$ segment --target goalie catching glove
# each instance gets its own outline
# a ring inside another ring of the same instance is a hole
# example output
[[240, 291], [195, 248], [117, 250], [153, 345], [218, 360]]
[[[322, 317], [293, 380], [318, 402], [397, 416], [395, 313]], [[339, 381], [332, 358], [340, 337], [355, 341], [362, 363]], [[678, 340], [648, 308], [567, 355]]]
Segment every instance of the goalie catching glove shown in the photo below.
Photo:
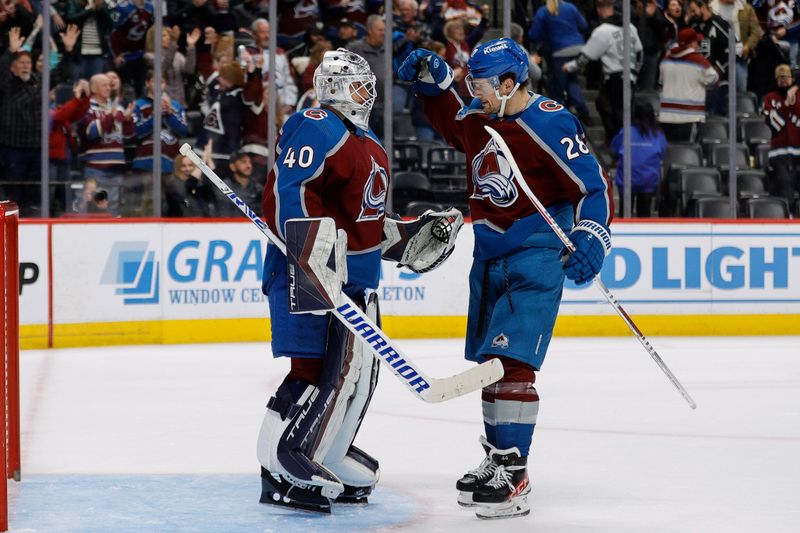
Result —
[[455, 207], [439, 212], [428, 210], [415, 220], [404, 221], [387, 217], [384, 219], [383, 236], [381, 247], [383, 259], [398, 262], [398, 267], [406, 267], [417, 273], [424, 273], [433, 270], [442, 264], [453, 252], [458, 233], [463, 225], [463, 215]]

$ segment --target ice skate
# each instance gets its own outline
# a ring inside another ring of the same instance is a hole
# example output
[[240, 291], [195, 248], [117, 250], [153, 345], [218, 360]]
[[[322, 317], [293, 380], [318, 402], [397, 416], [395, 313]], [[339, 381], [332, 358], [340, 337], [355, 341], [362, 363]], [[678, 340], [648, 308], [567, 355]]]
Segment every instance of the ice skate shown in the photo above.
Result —
[[474, 507], [473, 494], [477, 487], [491, 479], [495, 472], [497, 466], [492, 459], [492, 453], [495, 449], [486, 439], [483, 435], [478, 439], [485, 451], [486, 456], [478, 467], [469, 471], [461, 478], [456, 482], [456, 487], [459, 492], [457, 501], [460, 506], [467, 507]]
[[517, 448], [512, 448], [508, 450], [495, 450], [491, 455], [493, 461], [496, 466], [493, 477], [475, 488], [472, 495], [473, 503], [477, 505], [476, 516], [481, 519], [493, 519], [508, 518], [530, 514], [530, 507], [527, 499], [531, 490], [526, 468], [527, 458], [521, 457]]
[[261, 471], [262, 485], [262, 491], [260, 499], [260, 503], [286, 507], [291, 509], [317, 513], [330, 514], [331, 510], [331, 504], [330, 499], [321, 495], [321, 490], [319, 486], [311, 486], [301, 487], [291, 483], [278, 474], [269, 472], [262, 467]]

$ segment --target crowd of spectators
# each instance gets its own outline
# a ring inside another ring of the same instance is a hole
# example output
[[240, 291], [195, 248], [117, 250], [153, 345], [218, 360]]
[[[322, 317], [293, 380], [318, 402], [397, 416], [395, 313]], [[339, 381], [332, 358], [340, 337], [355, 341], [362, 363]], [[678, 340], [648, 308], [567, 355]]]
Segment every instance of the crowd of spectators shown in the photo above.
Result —
[[[186, 159], [177, 154], [180, 144], [188, 139], [225, 180], [255, 208], [268, 171], [267, 124], [279, 125], [295, 110], [315, 104], [312, 76], [325, 51], [345, 46], [366, 58], [376, 75], [378, 95], [369, 124], [379, 137], [384, 135], [384, 86], [391, 84], [392, 110], [406, 112], [417, 140], [429, 142], [440, 140], [404, 83], [385, 77], [384, 59], [389, 52], [395, 69], [417, 47], [431, 48], [453, 67], [456, 92], [469, 99], [464, 79], [471, 51], [493, 27], [496, 32], [502, 3], [459, 0], [393, 0], [391, 50], [385, 50], [386, 17], [383, 0], [280, 0], [277, 7], [280, 22], [276, 31], [275, 72], [270, 72], [268, 0], [166, 0], [161, 38], [161, 64], [156, 66], [155, 10], [153, 0], [0, 0], [0, 196], [20, 202], [24, 216], [40, 213], [41, 74], [45, 59], [50, 67], [49, 177], [54, 215], [98, 212], [108, 216], [146, 216], [152, 212], [154, 99], [161, 100], [162, 211], [168, 216], [236, 216]], [[760, 106], [769, 94], [772, 116], [764, 118], [773, 131], [781, 106], [772, 93], [793, 87], [792, 72], [797, 66], [800, 17], [794, 0], [632, 0], [631, 55], [633, 94], [657, 93], [661, 107], [634, 101], [634, 139], [642, 152], [633, 156], [635, 181], [647, 185], [634, 193], [635, 212], [644, 217], [659, 184], [652, 171], [665, 156], [665, 142], [696, 142], [708, 117], [728, 115], [728, 37], [732, 28], [736, 42], [736, 91], [753, 93]], [[588, 126], [603, 126], [605, 148], [619, 158], [622, 117], [622, 22], [619, 2], [612, 0], [535, 0], [514, 3], [512, 37], [530, 50], [532, 88], [564, 104]], [[794, 165], [783, 165], [772, 192], [793, 203], [800, 187]], [[50, 56], [42, 57], [42, 9], [51, 7]], [[269, 80], [274, 75], [277, 105], [275, 117], [268, 116]], [[788, 80], [776, 78], [776, 68], [790, 67]], [[155, 88], [155, 69], [162, 71], [162, 88]], [[598, 89], [593, 103], [584, 88]], [[601, 122], [593, 125], [592, 102]], [[784, 120], [800, 122], [793, 114]]]

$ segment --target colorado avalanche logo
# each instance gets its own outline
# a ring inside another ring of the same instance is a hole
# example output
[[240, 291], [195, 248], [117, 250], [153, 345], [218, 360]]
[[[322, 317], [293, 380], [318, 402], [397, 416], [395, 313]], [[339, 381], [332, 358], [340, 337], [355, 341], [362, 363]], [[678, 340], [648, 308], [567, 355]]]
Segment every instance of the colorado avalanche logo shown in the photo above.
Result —
[[215, 102], [211, 107], [203, 122], [204, 128], [214, 133], [224, 135], [225, 133], [222, 121], [220, 119], [220, 107], [219, 102]]
[[310, 17], [317, 17], [319, 13], [317, 2], [312, 0], [304, 0], [297, 3], [294, 8], [293, 12], [296, 19], [300, 19]]
[[548, 112], [555, 112], [564, 109], [562, 105], [552, 100], [544, 100], [539, 104], [539, 108], [543, 111]]
[[512, 205], [518, 197], [518, 192], [513, 180], [513, 173], [508, 161], [491, 138], [485, 147], [472, 161], [472, 178], [474, 190], [471, 199], [488, 199], [493, 204], [499, 207], [506, 207]]
[[378, 165], [375, 160], [371, 157], [371, 165], [370, 175], [364, 188], [361, 209], [357, 222], [363, 221], [376, 220], [384, 215], [385, 207], [385, 202], [388, 184], [388, 177], [385, 169]]
[[314, 120], [324, 120], [327, 116], [327, 112], [321, 109], [309, 109], [303, 112], [303, 116]]

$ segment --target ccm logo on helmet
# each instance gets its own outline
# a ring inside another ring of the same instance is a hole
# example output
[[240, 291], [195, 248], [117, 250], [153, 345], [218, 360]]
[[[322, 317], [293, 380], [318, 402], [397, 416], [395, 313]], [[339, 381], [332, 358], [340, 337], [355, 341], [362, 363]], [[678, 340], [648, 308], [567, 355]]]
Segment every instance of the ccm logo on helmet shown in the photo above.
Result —
[[306, 117], [315, 120], [324, 120], [327, 116], [327, 112], [323, 110], [319, 109], [307, 109], [302, 115]]
[[502, 43], [488, 47], [484, 49], [484, 54], [489, 54], [497, 51], [500, 50], [508, 48], [508, 45], [505, 43]]
[[555, 112], [564, 109], [562, 105], [552, 100], [545, 100], [539, 104], [539, 108], [543, 111], [548, 112]]

